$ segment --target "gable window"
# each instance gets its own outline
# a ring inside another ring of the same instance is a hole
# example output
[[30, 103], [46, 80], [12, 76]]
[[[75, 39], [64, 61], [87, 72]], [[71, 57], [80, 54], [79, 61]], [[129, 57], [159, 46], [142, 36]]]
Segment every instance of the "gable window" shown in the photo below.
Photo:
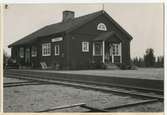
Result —
[[102, 56], [103, 51], [102, 47], [103, 49], [102, 44], [102, 42], [94, 42], [93, 45], [93, 55], [96, 56]]
[[107, 31], [106, 25], [103, 23], [99, 23], [97, 26], [97, 30], [106, 31]]
[[82, 42], [82, 52], [89, 52], [89, 42]]
[[37, 48], [33, 46], [32, 49], [31, 53], [32, 57], [36, 57], [37, 55]]
[[51, 54], [51, 43], [46, 43], [42, 44], [42, 56], [50, 56]]
[[24, 58], [24, 48], [20, 48], [19, 51], [20, 58]]
[[58, 56], [60, 53], [60, 46], [59, 45], [55, 45], [55, 56]]

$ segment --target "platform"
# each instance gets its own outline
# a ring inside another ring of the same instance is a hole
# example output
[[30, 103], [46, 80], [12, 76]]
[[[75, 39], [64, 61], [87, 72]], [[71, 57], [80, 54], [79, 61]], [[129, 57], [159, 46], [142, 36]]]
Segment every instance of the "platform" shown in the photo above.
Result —
[[147, 69], [129, 70], [87, 70], [69, 71], [63, 71], [45, 70], [31, 70], [20, 69], [16, 70], [7, 70], [7, 73], [12, 73], [30, 75], [37, 75], [35, 76], [41, 77], [45, 79], [67, 79], [81, 81], [86, 81], [98, 83], [104, 83], [118, 85], [123, 85], [125, 86], [145, 88], [158, 90], [162, 90], [164, 89], [163, 70], [164, 69]]
[[104, 76], [107, 77], [113, 77], [130, 78], [146, 79], [159, 80], [163, 80], [164, 78], [164, 69], [162, 68], [138, 68], [138, 70], [68, 70], [64, 71], [48, 70], [23, 70], [26, 71], [43, 72], [56, 73], [75, 74], [84, 75]]

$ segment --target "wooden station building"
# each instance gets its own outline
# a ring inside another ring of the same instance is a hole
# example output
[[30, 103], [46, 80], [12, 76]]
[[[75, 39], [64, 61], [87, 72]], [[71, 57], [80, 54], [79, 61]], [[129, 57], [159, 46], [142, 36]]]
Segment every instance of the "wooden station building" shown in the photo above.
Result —
[[58, 65], [62, 69], [88, 69], [92, 63], [115, 64], [122, 64], [130, 65], [130, 41], [132, 40], [132, 36], [127, 33], [116, 21], [103, 10], [96, 12], [83, 16], [79, 17], [75, 17], [74, 11], [63, 11], [63, 18], [62, 22], [56, 23], [57, 24], [48, 25], [17, 41], [9, 45], [8, 47], [11, 48], [11, 57], [16, 60], [17, 63], [21, 66], [37, 68], [40, 68], [42, 62], [46, 63], [48, 67], [49, 66], [53, 68]]

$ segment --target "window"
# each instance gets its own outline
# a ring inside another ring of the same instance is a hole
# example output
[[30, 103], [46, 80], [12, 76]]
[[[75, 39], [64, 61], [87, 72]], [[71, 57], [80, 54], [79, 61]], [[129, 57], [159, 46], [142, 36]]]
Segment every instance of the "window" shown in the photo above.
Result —
[[50, 56], [51, 54], [51, 43], [46, 43], [42, 44], [42, 56]]
[[116, 56], [120, 56], [120, 50], [121, 52], [120, 45], [121, 44], [113, 44], [113, 55]]
[[20, 58], [23, 58], [24, 56], [24, 48], [20, 48], [19, 55], [20, 53]]
[[36, 57], [37, 55], [37, 48], [36, 47], [32, 47], [32, 49], [31, 53], [32, 57]]
[[107, 31], [106, 25], [103, 23], [99, 23], [97, 26], [97, 30], [106, 31]]
[[59, 45], [55, 45], [55, 56], [59, 55], [60, 53], [60, 49]]
[[82, 42], [82, 52], [89, 52], [89, 42]]
[[102, 44], [102, 42], [95, 42], [93, 45], [93, 55], [96, 56], [102, 56], [103, 51], [102, 47], [103, 49]]

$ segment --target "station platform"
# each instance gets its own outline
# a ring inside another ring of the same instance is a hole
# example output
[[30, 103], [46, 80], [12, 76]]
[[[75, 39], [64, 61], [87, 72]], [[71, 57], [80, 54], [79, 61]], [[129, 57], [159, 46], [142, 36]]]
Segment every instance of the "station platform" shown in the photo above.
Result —
[[127, 86], [145, 88], [159, 90], [163, 90], [164, 88], [164, 73], [163, 69], [152, 68], [140, 68], [137, 70], [74, 70], [65, 71], [47, 70], [33, 70], [23, 69], [11, 70], [7, 70], [7, 73], [13, 73], [31, 75], [35, 77], [35, 75], [46, 79], [66, 79], [82, 81], [86, 81], [98, 83], [117, 84]]
[[61, 73], [68, 74], [85, 75], [102, 76], [109, 77], [113, 77], [130, 78], [146, 79], [157, 80], [163, 80], [164, 78], [164, 69], [162, 68], [139, 68], [136, 70], [66, 70], [62, 71], [52, 70], [31, 70], [33, 69], [29, 70], [25, 69], [22, 71], [32, 71], [37, 72], [54, 73]]

